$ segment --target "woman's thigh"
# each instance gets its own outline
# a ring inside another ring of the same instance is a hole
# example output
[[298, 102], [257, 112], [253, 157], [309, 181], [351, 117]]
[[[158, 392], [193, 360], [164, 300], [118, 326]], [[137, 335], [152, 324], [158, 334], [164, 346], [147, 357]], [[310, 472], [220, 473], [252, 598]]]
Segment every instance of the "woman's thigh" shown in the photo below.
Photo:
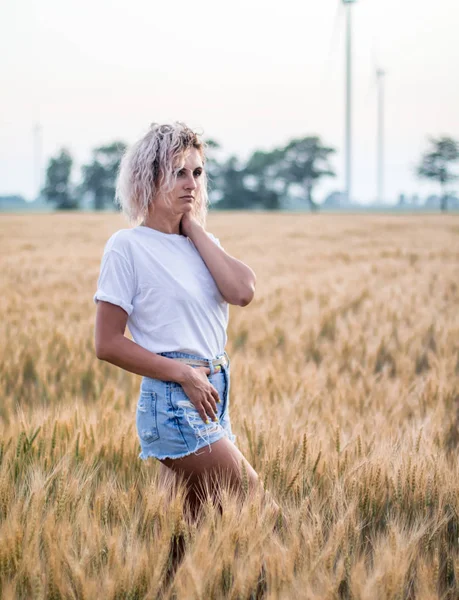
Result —
[[237, 447], [227, 438], [225, 437], [211, 444], [211, 452], [207, 447], [204, 453], [197, 455], [191, 454], [182, 458], [174, 459], [160, 459], [160, 476], [163, 482], [167, 482], [166, 486], [173, 480], [173, 485], [168, 489], [175, 489], [175, 484], [183, 477], [186, 482], [187, 495], [186, 500], [191, 506], [191, 511], [194, 519], [198, 515], [205, 495], [208, 491], [212, 498], [217, 501], [217, 507], [221, 510], [219, 491], [221, 482], [225, 490], [229, 488], [237, 493], [242, 490], [242, 464], [244, 464], [247, 475], [249, 492], [260, 491], [268, 507], [277, 517], [280, 513], [281, 509], [267, 490], [262, 490], [262, 484], [256, 472]]
[[[247, 474], [249, 486], [253, 488], [260, 484], [259, 479], [256, 472], [238, 448], [228, 438], [224, 437], [213, 443], [208, 447], [201, 449], [199, 455], [192, 454], [178, 459], [161, 459], [160, 462], [178, 475], [182, 476], [193, 486], [201, 484], [206, 477], [214, 475], [218, 481], [222, 477], [234, 487], [239, 488], [242, 480], [242, 465], [243, 463]], [[163, 469], [163, 476], [167, 476]]]

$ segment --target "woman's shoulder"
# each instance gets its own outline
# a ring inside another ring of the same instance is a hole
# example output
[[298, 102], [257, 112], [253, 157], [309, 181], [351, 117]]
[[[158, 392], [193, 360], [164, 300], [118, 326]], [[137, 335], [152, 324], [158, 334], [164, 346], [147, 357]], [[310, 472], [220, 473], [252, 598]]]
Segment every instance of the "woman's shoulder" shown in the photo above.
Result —
[[105, 252], [112, 250], [114, 250], [124, 254], [131, 248], [132, 238], [132, 229], [127, 228], [123, 228], [114, 232], [108, 239], [105, 245]]

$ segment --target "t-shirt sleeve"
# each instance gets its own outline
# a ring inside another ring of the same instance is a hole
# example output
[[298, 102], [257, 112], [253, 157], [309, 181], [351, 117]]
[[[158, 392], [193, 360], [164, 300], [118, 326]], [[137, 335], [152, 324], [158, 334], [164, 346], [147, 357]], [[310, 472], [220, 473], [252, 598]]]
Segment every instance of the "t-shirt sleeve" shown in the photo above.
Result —
[[221, 248], [223, 249], [223, 248], [219, 239], [211, 233], [209, 232], [207, 232], [207, 234], [210, 238], [215, 243]]
[[100, 300], [112, 303], [121, 307], [130, 315], [133, 310], [133, 298], [135, 294], [135, 276], [131, 263], [121, 254], [115, 250], [106, 250], [102, 258], [100, 272], [97, 285], [97, 290], [93, 298], [95, 304]]

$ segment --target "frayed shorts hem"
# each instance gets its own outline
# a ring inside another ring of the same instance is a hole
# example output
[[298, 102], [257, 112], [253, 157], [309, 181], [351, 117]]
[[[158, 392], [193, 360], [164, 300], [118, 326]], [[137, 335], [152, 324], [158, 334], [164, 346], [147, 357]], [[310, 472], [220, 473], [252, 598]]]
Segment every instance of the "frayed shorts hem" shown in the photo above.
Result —
[[175, 459], [182, 458], [188, 456], [192, 454], [197, 454], [197, 452], [206, 446], [210, 446], [214, 443], [225, 437], [229, 439], [235, 444], [236, 437], [233, 433], [233, 439], [225, 432], [221, 432], [223, 433], [208, 443], [205, 441], [198, 446], [195, 450], [185, 452], [173, 455], [159, 455], [155, 454], [151, 451], [143, 451], [137, 456], [141, 459], [145, 461], [150, 457], [155, 458], [159, 460], [168, 459]]

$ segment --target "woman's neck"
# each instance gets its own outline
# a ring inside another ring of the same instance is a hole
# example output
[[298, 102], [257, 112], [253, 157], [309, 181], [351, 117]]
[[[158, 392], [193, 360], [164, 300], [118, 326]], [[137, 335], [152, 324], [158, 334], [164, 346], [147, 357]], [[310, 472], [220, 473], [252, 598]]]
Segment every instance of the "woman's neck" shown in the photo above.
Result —
[[180, 234], [180, 224], [181, 216], [174, 223], [169, 219], [160, 219], [156, 214], [154, 218], [149, 215], [143, 220], [142, 225], [154, 229], [163, 233], [170, 234]]

